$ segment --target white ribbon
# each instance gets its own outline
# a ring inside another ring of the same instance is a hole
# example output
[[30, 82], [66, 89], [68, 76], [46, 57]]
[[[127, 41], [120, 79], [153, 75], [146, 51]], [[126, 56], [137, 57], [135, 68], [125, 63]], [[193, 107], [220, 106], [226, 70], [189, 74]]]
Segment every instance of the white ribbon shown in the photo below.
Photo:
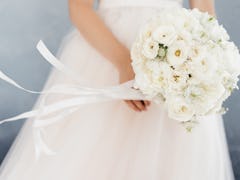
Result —
[[[41, 152], [43, 152], [49, 155], [53, 155], [57, 153], [48, 147], [43, 138], [44, 127], [51, 125], [58, 122], [81, 107], [80, 105], [99, 102], [104, 102], [114, 100], [128, 99], [137, 100], [149, 100], [139, 91], [133, 88], [133, 80], [127, 82], [119, 85], [103, 88], [97, 88], [83, 87], [76, 83], [75, 85], [61, 84], [55, 85], [48, 90], [42, 91], [40, 92], [29, 90], [21, 86], [1, 71], [0, 72], [0, 78], [18, 88], [22, 90], [30, 93], [39, 94], [45, 94], [45, 95], [40, 103], [39, 107], [31, 111], [25, 112], [16, 116], [6, 119], [0, 120], [0, 125], [6, 122], [17, 121], [26, 118], [35, 117], [33, 124], [34, 140], [35, 144], [36, 156], [38, 160]], [[66, 75], [79, 82], [78, 74], [73, 71], [67, 67], [60, 61], [50, 52], [41, 40], [37, 45], [37, 49], [48, 62], [55, 68]], [[45, 105], [46, 98], [52, 94], [57, 94], [74, 95], [75, 97], [66, 99], [49, 105]], [[59, 112], [52, 117], [45, 118], [43, 117], [49, 115], [55, 112]]]

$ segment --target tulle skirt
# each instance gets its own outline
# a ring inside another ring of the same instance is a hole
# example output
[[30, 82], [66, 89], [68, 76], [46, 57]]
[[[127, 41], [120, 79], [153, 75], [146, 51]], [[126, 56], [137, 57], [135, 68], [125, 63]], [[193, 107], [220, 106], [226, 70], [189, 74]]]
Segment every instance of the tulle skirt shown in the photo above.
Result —
[[[114, 101], [84, 105], [77, 111], [69, 115], [62, 121], [44, 128], [44, 139], [48, 146], [57, 151], [56, 155], [50, 156], [42, 153], [37, 161], [35, 154], [32, 123], [34, 119], [28, 119], [25, 123], [7, 155], [1, 167], [0, 180], [50, 180], [54, 179], [61, 180], [182, 180], [234, 180], [226, 141], [222, 117], [218, 115], [211, 115], [204, 117], [200, 123], [189, 133], [177, 122], [168, 118], [166, 111], [161, 104], [152, 103], [147, 112], [134, 112], [123, 101], [115, 100]], [[59, 59], [67, 66], [79, 73], [79, 79], [84, 85], [92, 87], [102, 87], [118, 84], [118, 72], [113, 65], [97, 52], [83, 37], [77, 30], [73, 29], [64, 39], [58, 53]], [[160, 7], [121, 7], [117, 8], [99, 9], [97, 12], [114, 34], [126, 47], [130, 48], [141, 25], [150, 17], [160, 11]], [[71, 84], [76, 82], [53, 69], [44, 88], [47, 89], [53, 85], [60, 83]], [[51, 103], [64, 99], [64, 95], [53, 95], [47, 102]], [[44, 95], [41, 95], [36, 103], [34, 108], [38, 107]]]

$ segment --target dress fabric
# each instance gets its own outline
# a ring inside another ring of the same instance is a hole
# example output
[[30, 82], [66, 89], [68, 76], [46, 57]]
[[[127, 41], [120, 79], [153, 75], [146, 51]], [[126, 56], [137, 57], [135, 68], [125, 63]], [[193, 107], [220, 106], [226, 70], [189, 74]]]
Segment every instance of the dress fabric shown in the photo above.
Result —
[[[166, 111], [161, 105], [152, 103], [147, 112], [136, 112], [132, 110], [122, 101], [114, 100], [115, 101], [85, 105], [65, 118], [60, 122], [44, 128], [44, 139], [49, 146], [58, 152], [55, 156], [50, 156], [43, 153], [36, 159], [35, 154], [32, 123], [34, 119], [27, 119], [19, 134], [11, 147], [0, 168], [0, 180], [121, 180], [234, 180], [226, 139], [222, 115], [211, 115], [204, 117], [200, 123], [189, 133], [176, 121], [168, 118]], [[177, 0], [102, 0], [96, 12], [114, 34], [129, 50], [139, 29], [149, 18], [165, 8], [182, 7], [181, 1]], [[94, 87], [103, 87], [118, 84], [119, 71], [87, 42], [75, 27], [63, 40], [58, 53], [58, 57], [64, 64], [78, 73], [83, 85]], [[56, 84], [62, 83], [67, 84], [77, 83], [53, 69], [43, 89], [47, 89]], [[62, 95], [55, 95], [48, 99], [48, 104], [66, 98]], [[38, 107], [44, 95], [41, 95], [33, 108]]]

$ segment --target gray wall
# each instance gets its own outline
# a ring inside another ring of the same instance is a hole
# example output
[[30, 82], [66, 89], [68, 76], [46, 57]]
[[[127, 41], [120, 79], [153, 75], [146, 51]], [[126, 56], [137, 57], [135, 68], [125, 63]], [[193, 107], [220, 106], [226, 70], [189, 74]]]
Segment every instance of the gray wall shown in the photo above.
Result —
[[[56, 52], [62, 37], [68, 32], [70, 25], [67, 9], [67, 0], [16, 0], [0, 0], [0, 7], [0, 69], [28, 89], [41, 90], [48, 75], [51, 66], [45, 61], [44, 61], [35, 48], [36, 43], [41, 39], [43, 39], [52, 51]], [[10, 117], [31, 109], [38, 96], [25, 93], [15, 88], [0, 80], [0, 119]], [[18, 132], [23, 122], [24, 121], [4, 124], [0, 126], [0, 162], [1, 162]]]
[[[36, 90], [41, 90], [48, 75], [51, 66], [42, 59], [36, 50], [35, 46], [39, 39], [44, 39], [51, 51], [56, 52], [62, 37], [68, 32], [70, 25], [67, 9], [67, 0], [20, 0], [1, 0], [0, 5], [0, 69], [7, 73], [11, 77], [25, 87]], [[240, 180], [240, 132], [238, 128], [240, 124], [238, 120], [240, 109], [240, 103], [238, 103], [240, 99], [239, 91], [236, 91], [225, 104], [230, 109], [224, 117], [227, 134], [231, 155], [236, 177]], [[0, 80], [0, 119], [6, 118], [31, 109], [38, 96], [25, 93]], [[220, 22], [223, 23], [228, 30], [232, 38], [239, 47], [240, 45], [240, 21], [237, 20], [240, 18], [240, 1], [234, 0], [217, 0], [216, 5], [217, 12]], [[17, 134], [24, 120], [14, 123], [8, 123], [0, 126], [0, 162], [4, 157]], [[184, 6], [187, 6], [186, 1]]]

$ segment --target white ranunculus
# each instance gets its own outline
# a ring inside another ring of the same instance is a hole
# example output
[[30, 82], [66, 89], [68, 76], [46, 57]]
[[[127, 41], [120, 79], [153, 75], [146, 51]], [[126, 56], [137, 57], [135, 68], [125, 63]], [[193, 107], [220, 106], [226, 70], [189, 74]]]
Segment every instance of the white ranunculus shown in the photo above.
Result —
[[198, 114], [203, 115], [209, 111], [209, 109], [213, 108], [220, 97], [224, 94], [225, 90], [224, 86], [219, 82], [218, 82], [214, 84], [211, 81], [211, 84], [206, 82], [207, 80], [206, 81], [200, 84], [195, 85], [188, 87], [185, 92], [186, 97], [187, 97], [192, 100], [191, 101], [193, 105], [197, 111]]
[[[160, 92], [165, 94], [166, 90], [167, 91], [168, 87], [168, 77], [172, 74], [172, 70], [168, 65], [166, 62], [160, 61], [162, 62], [158, 62], [158, 68], [157, 70], [153, 72], [152, 77], [153, 75], [153, 82], [154, 80], [153, 86], [155, 89], [160, 91]], [[165, 90], [163, 90], [164, 88]]]
[[197, 78], [199, 80], [204, 80], [207, 78], [211, 78], [215, 77], [219, 67], [219, 57], [220, 53], [219, 49], [212, 49], [208, 48], [206, 49], [203, 47], [196, 46], [191, 48], [189, 59], [186, 65], [189, 71], [193, 78]]
[[182, 40], [186, 43], [191, 44], [193, 40], [193, 36], [190, 32], [185, 29], [180, 30], [182, 31], [179, 30], [178, 34], [177, 39]]
[[209, 56], [196, 59], [195, 71], [193, 72], [193, 76], [199, 77], [198, 78], [203, 80], [207, 78], [211, 78], [215, 77], [216, 73], [218, 67], [217, 60], [214, 56]]
[[202, 57], [206, 56], [207, 52], [207, 48], [206, 47], [199, 44], [195, 44], [194, 46], [193, 44], [189, 51], [189, 56], [190, 60], [202, 58]]
[[158, 42], [155, 41], [150, 38], [148, 38], [143, 45], [142, 53], [146, 58], [153, 59], [157, 57], [159, 49], [159, 45]]
[[171, 64], [169, 65], [176, 66], [183, 64], [186, 61], [188, 56], [189, 48], [185, 42], [181, 40], [182, 41], [177, 41], [171, 45], [168, 49], [167, 56], [167, 61]]
[[172, 71], [172, 72], [169, 77], [168, 79], [169, 81], [169, 90], [167, 90], [171, 92], [174, 91], [181, 91], [179, 92], [183, 91], [183, 90], [187, 84], [188, 75], [184, 69], [181, 71]]
[[177, 36], [176, 37], [176, 33], [173, 27], [171, 26], [162, 26], [158, 28], [153, 32], [152, 36], [153, 38], [153, 39], [159, 43], [164, 45], [167, 46], [171, 45], [174, 40], [175, 40]]
[[188, 121], [192, 119], [195, 113], [195, 110], [194, 110], [192, 105], [186, 102], [186, 101], [183, 97], [179, 96], [175, 96], [171, 95], [172, 96], [169, 96], [166, 102], [168, 110], [168, 113], [169, 117], [175, 120], [179, 121], [184, 122]]
[[150, 38], [152, 35], [153, 31], [157, 25], [155, 24], [157, 23], [150, 21], [152, 22], [147, 23], [146, 25], [142, 27], [140, 33], [141, 31], [140, 36], [140, 38], [138, 38], [142, 41], [146, 41], [145, 40]]
[[187, 16], [189, 17], [185, 18], [184, 29], [188, 30], [186, 31], [191, 31], [193, 33], [195, 29], [200, 29], [201, 27], [201, 25], [199, 21], [195, 18], [191, 16]]

